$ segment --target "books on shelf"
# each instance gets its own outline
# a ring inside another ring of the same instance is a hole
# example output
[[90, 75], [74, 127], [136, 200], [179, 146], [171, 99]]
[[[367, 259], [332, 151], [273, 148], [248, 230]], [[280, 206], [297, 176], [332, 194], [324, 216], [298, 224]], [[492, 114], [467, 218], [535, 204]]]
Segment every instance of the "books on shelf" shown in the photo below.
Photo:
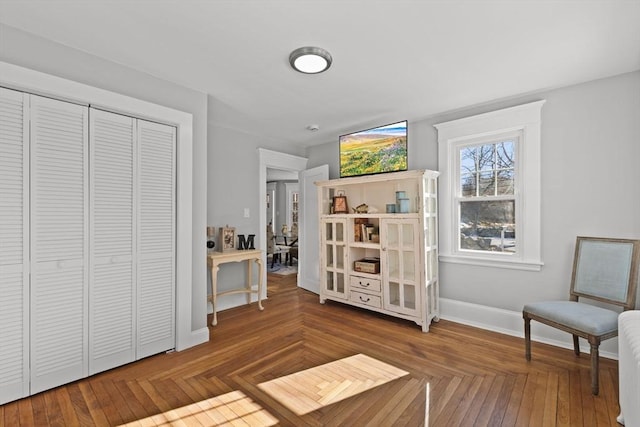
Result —
[[362, 230], [362, 225], [366, 225], [369, 221], [365, 218], [355, 218], [354, 221], [354, 241], [358, 242], [362, 242], [363, 235]]
[[376, 225], [368, 223], [368, 220], [365, 218], [355, 218], [354, 221], [354, 239], [356, 242], [379, 243], [379, 229]]

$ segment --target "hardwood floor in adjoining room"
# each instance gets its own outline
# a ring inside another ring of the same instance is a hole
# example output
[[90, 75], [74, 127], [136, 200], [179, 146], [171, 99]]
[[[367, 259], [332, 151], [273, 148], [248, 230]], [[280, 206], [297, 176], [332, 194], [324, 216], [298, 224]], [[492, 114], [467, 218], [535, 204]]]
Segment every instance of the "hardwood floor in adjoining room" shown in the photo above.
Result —
[[[158, 355], [28, 398], [0, 406], [0, 424], [8, 426], [81, 425], [116, 425], [130, 423], [137, 425], [169, 425], [169, 420], [184, 417], [177, 425], [208, 425], [215, 417], [208, 412], [214, 405], [214, 398], [232, 404], [230, 396], [243, 396], [253, 411], [245, 420], [258, 419], [258, 412], [266, 413], [283, 426], [423, 426], [460, 426], [615, 426], [618, 413], [618, 374], [616, 361], [601, 359], [600, 396], [591, 396], [588, 355], [576, 358], [571, 351], [533, 342], [533, 360], [525, 361], [523, 339], [499, 334], [442, 320], [426, 334], [414, 323], [335, 303], [319, 304], [317, 295], [295, 287], [296, 275], [280, 276], [270, 274], [265, 309], [261, 313], [254, 304], [219, 312], [217, 327], [210, 327], [210, 342], [184, 351]], [[307, 414], [297, 415], [258, 386], [262, 383], [360, 353], [410, 373]], [[232, 418], [234, 409], [222, 408]]]

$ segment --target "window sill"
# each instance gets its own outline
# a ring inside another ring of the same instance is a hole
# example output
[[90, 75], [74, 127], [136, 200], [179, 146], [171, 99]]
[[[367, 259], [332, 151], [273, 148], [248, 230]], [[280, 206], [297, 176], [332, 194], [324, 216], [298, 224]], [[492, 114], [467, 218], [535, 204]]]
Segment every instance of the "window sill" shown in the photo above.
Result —
[[445, 263], [461, 264], [488, 267], [519, 270], [532, 271], [541, 271], [541, 269], [544, 264], [540, 261], [525, 261], [513, 259], [488, 259], [483, 257], [455, 255], [447, 255], [439, 254], [439, 261]]

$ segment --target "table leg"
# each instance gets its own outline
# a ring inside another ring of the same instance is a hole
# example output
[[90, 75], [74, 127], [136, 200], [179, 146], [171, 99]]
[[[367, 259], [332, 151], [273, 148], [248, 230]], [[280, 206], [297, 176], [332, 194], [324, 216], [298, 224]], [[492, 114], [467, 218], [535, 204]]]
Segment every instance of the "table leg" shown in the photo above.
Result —
[[252, 279], [252, 265], [251, 260], [247, 260], [247, 281], [245, 286], [247, 291], [246, 297], [247, 301], [247, 304], [251, 304]]
[[219, 268], [218, 264], [214, 262], [211, 266], [211, 288], [212, 292], [211, 296], [212, 306], [212, 311], [213, 313], [211, 325], [213, 326], [217, 325], [216, 303], [217, 285], [217, 275]]
[[259, 308], [261, 311], [264, 309], [261, 302], [263, 293], [263, 282], [264, 266], [261, 257], [257, 257], [259, 258], [256, 258], [256, 262], [258, 265], [258, 304]]

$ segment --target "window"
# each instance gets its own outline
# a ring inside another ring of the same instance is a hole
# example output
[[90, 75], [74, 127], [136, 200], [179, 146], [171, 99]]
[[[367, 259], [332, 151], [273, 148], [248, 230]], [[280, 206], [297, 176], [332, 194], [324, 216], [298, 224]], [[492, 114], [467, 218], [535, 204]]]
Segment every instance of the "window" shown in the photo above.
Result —
[[531, 270], [539, 270], [541, 265], [540, 234], [540, 118], [543, 101], [528, 104], [434, 125], [438, 129], [440, 181], [440, 261]]
[[298, 235], [298, 220], [299, 206], [298, 202], [299, 194], [299, 183], [285, 183], [285, 188], [287, 200], [286, 213], [286, 219], [289, 228], [289, 232], [293, 235]]
[[456, 199], [458, 210], [456, 231], [458, 230], [457, 245], [460, 251], [482, 251], [515, 252], [516, 206], [515, 186], [516, 154], [519, 139], [517, 135], [512, 137], [506, 136], [495, 141], [461, 145], [457, 148], [459, 163], [457, 180], [459, 187]]

